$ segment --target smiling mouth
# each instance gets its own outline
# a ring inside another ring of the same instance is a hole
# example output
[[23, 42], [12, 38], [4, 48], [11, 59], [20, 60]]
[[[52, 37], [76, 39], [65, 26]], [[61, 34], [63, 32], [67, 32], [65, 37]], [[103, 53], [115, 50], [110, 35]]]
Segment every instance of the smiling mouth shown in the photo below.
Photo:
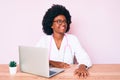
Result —
[[61, 26], [61, 27], [59, 28], [63, 30], [67, 28], [63, 26]]

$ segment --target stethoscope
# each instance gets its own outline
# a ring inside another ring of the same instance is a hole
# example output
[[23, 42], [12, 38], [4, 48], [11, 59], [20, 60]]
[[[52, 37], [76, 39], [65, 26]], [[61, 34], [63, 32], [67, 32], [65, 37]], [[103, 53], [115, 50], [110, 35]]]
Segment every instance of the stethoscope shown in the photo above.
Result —
[[[67, 44], [64, 46], [64, 50], [63, 53], [64, 51], [63, 59], [63, 63], [65, 60], [65, 55], [67, 48], [70, 50], [71, 56], [72, 54], [72, 50], [70, 44], [69, 46], [67, 35], [65, 34], [64, 36], [66, 39]], [[52, 44], [53, 36], [52, 34], [50, 41], [49, 50], [49, 59], [50, 61], [50, 56], [52, 48]]]

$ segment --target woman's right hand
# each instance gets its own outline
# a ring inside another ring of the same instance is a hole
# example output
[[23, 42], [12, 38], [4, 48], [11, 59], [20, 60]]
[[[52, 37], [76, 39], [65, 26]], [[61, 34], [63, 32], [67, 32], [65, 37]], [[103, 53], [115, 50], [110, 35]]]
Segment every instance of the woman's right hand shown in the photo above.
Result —
[[53, 61], [51, 60], [49, 61], [51, 66], [59, 68], [69, 68], [71, 66], [68, 64], [63, 62]]

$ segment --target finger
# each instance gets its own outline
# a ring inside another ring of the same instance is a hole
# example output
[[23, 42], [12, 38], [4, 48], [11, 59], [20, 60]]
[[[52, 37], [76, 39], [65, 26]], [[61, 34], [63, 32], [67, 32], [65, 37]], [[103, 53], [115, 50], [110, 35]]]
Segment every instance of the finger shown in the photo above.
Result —
[[78, 70], [75, 70], [74, 73], [76, 76], [78, 74]]
[[64, 63], [62, 63], [60, 64], [61, 68], [64, 68]]
[[87, 73], [84, 73], [84, 76], [82, 77], [86, 78], [87, 77]]
[[65, 63], [64, 64], [68, 66], [69, 66], [69, 64]]
[[80, 78], [80, 74], [77, 72], [75, 72], [74, 75], [75, 78], [79, 79]]
[[84, 73], [83, 72], [79, 73], [81, 74], [80, 77], [83, 78], [84, 77]]
[[64, 66], [64, 68], [69, 68], [70, 66], [70, 65], [65, 63]]
[[86, 72], [82, 72], [80, 76], [82, 78], [86, 78], [87, 77], [87, 73]]
[[82, 72], [75, 72], [75, 75], [79, 77], [77, 78], [83, 78], [84, 77], [84, 73]]
[[83, 73], [79, 73], [77, 74], [79, 78], [83, 77], [80, 75]]
[[89, 73], [87, 70], [87, 73], [86, 71], [88, 77]]
[[68, 64], [67, 63], [66, 68], [69, 68], [71, 66]]
[[87, 71], [86, 73], [87, 77], [89, 74]]
[[76, 77], [80, 79], [81, 78], [86, 78], [87, 77], [85, 72], [76, 72], [74, 73], [75, 77]]
[[80, 78], [81, 76], [81, 78], [85, 78], [86, 77], [86, 73], [85, 72], [81, 72]]

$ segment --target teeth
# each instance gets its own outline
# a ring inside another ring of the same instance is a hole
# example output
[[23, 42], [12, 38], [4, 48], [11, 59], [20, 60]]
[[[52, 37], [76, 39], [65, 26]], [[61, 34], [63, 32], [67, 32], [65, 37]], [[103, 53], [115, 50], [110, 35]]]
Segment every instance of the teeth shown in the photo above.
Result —
[[65, 27], [61, 27], [61, 29], [65, 29]]

